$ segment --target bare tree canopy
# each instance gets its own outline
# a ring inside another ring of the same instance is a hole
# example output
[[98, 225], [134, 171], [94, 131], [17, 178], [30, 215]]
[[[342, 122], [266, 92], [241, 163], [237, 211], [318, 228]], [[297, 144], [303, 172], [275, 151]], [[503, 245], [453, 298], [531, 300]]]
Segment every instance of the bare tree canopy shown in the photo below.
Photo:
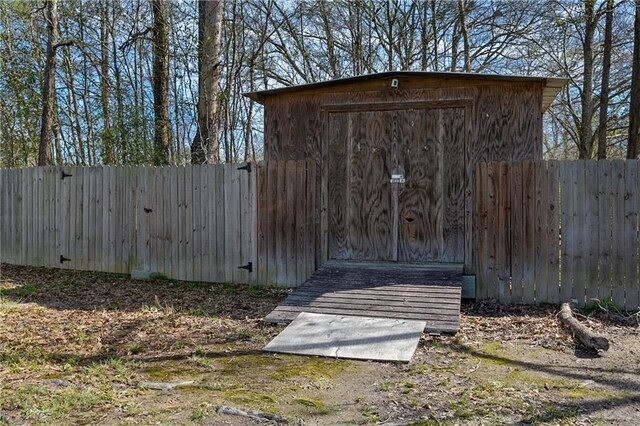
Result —
[[544, 150], [547, 158], [622, 158], [637, 155], [637, 70], [634, 48], [634, 22], [637, 0], [492, 0], [308, 1], [249, 0], [241, 2], [173, 2], [158, 0], [61, 1], [37, 2], [0, 2], [0, 89], [5, 96], [0, 97], [0, 166], [17, 166], [58, 163], [86, 165], [232, 162], [261, 159], [263, 142], [262, 108], [242, 96], [242, 92], [392, 70], [457, 71], [510, 74], [565, 76], [571, 81], [546, 114], [544, 124]]

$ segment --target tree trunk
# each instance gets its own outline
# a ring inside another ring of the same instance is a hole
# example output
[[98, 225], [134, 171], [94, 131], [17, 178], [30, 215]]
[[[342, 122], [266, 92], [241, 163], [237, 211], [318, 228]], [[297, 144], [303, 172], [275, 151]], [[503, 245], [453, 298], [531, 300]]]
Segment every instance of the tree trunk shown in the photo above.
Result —
[[46, 0], [44, 14], [48, 29], [48, 35], [45, 67], [44, 72], [42, 95], [42, 106], [41, 127], [38, 157], [38, 165], [42, 166], [53, 165], [53, 160], [52, 140], [53, 134], [53, 113], [55, 102], [56, 51], [58, 42], [57, 15], [57, 0]]
[[632, 72], [631, 90], [629, 114], [629, 129], [627, 155], [627, 159], [636, 159], [638, 155], [638, 150], [640, 143], [640, 0], [635, 0], [634, 40]]
[[433, 57], [434, 70], [437, 71], [439, 70], [439, 66], [438, 49], [439, 49], [438, 42], [439, 44], [437, 29], [438, 31], [436, 14], [437, 10], [436, 6], [436, 0], [432, 0], [430, 4], [431, 6], [431, 21], [433, 37], [433, 47], [434, 45], [433, 51], [434, 59]]
[[584, 56], [583, 67], [583, 81], [581, 95], [581, 118], [579, 132], [579, 159], [590, 159], [592, 155], [593, 145], [593, 136], [592, 119], [594, 110], [593, 89], [593, 79], [594, 65], [593, 44], [594, 34], [597, 22], [594, 17], [594, 0], [584, 0], [585, 16], [585, 33], [583, 43], [583, 52]]
[[110, 124], [109, 109], [109, 55], [109, 44], [108, 40], [109, 32], [107, 27], [108, 15], [108, 0], [101, 1], [100, 30], [101, 43], [100, 74], [101, 102], [103, 126], [103, 160], [104, 164], [109, 165], [113, 164], [115, 159], [112, 132]]
[[463, 53], [464, 59], [463, 72], [470, 72], [471, 68], [470, 61], [470, 52], [469, 39], [466, 24], [466, 14], [465, 5], [463, 0], [458, 0], [458, 4], [460, 25], [460, 30], [462, 35], [463, 41]]
[[153, 20], [153, 85], [154, 107], [154, 148], [153, 163], [156, 165], [171, 164], [170, 148], [169, 116], [168, 95], [168, 88], [169, 78], [168, 73], [169, 63], [168, 34], [166, 3], [164, 0], [152, 0]]
[[603, 57], [601, 90], [599, 107], [600, 109], [599, 116], [598, 139], [598, 159], [606, 159], [606, 149], [607, 143], [606, 139], [607, 133], [608, 106], [609, 100], [609, 80], [611, 64], [612, 36], [613, 6], [613, 0], [607, 0], [607, 6], [605, 24], [605, 35], [603, 53]]
[[223, 6], [222, 1], [212, 1], [200, 0], [198, 4], [199, 14], [199, 39], [198, 66], [199, 70], [198, 83], [199, 88], [197, 113], [198, 117], [197, 124], [197, 131], [191, 146], [191, 164], [219, 163], [218, 121], [219, 117], [218, 94], [218, 84], [220, 73], [220, 43]]

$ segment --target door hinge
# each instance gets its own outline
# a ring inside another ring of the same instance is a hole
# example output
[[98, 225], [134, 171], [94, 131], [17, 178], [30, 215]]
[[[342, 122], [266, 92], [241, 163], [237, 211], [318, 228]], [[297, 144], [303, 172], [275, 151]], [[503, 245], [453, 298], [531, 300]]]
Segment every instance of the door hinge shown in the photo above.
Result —
[[252, 264], [252, 262], [247, 263], [249, 264], [243, 266], [239, 266], [238, 269], [242, 269], [246, 270], [250, 273], [251, 273], [253, 269]]
[[67, 177], [71, 177], [73, 176], [72, 174], [68, 174], [63, 171], [61, 171], [61, 180], [63, 180]]
[[251, 163], [247, 163], [245, 166], [239, 167], [238, 166], [238, 170], [245, 170], [249, 173], [251, 173], [252, 170]]
[[60, 258], [60, 264], [63, 264], [64, 262], [71, 261], [71, 259], [64, 257], [61, 253]]

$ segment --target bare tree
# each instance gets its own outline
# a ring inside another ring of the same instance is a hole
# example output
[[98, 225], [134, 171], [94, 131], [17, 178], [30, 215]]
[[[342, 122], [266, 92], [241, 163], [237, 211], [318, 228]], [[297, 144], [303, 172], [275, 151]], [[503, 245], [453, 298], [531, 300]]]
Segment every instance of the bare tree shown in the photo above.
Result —
[[169, 37], [166, 4], [164, 0], [152, 0], [153, 22], [153, 82], [154, 112], [154, 148], [153, 163], [157, 165], [167, 164], [171, 163], [168, 93], [169, 79]]
[[198, 67], [199, 68], [198, 85], [197, 130], [191, 146], [191, 164], [215, 163], [219, 162], [218, 118], [218, 83], [221, 69], [220, 62], [220, 48], [223, 6], [222, 1], [212, 1], [200, 0], [198, 4], [199, 26]]
[[56, 50], [63, 45], [69, 45], [70, 43], [58, 44], [58, 31], [57, 0], [45, 0], [44, 15], [48, 30], [47, 48], [42, 90], [42, 105], [41, 128], [38, 155], [38, 166], [44, 166], [53, 164], [53, 151], [52, 146], [55, 100]]

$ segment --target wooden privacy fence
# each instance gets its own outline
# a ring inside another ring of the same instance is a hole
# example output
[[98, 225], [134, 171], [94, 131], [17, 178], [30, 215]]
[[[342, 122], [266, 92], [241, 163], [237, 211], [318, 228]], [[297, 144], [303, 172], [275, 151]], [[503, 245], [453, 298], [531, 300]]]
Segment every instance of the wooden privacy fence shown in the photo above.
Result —
[[174, 167], [46, 167], [0, 170], [0, 261], [15, 264], [122, 273], [143, 270], [181, 280], [295, 286], [304, 281], [315, 269], [315, 193], [316, 167], [314, 162], [302, 161]]
[[640, 245], [638, 231], [638, 213], [640, 205], [639, 161], [614, 161], [563, 161], [478, 164], [476, 170], [476, 265], [478, 298], [493, 297], [505, 302], [542, 303], [558, 303], [576, 299], [579, 305], [589, 304], [593, 299], [605, 300], [610, 298], [618, 306], [631, 310], [639, 309], [638, 252]]

